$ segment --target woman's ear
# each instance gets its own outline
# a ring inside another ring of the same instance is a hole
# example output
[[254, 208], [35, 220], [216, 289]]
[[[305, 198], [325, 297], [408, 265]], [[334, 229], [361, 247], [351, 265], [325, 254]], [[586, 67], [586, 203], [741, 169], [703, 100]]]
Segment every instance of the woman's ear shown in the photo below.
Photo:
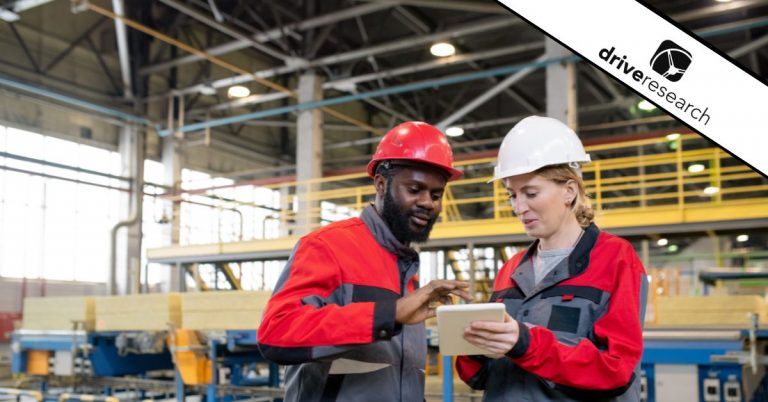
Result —
[[578, 188], [577, 184], [574, 180], [570, 179], [564, 184], [565, 190], [564, 194], [565, 198], [565, 204], [568, 206], [572, 206], [578, 195]]

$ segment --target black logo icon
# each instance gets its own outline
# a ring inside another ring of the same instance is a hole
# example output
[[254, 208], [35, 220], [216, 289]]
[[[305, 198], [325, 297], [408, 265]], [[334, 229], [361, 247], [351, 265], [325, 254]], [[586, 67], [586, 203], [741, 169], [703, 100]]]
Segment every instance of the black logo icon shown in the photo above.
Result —
[[670, 40], [666, 40], [662, 42], [652, 58], [650, 64], [654, 71], [671, 81], [676, 82], [680, 80], [688, 67], [691, 63], [692, 56], [689, 52]]

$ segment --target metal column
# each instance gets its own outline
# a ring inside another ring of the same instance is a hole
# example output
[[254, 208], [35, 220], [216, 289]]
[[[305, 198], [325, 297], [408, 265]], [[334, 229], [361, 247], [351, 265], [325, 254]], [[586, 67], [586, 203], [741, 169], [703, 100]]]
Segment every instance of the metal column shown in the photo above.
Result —
[[[296, 163], [297, 181], [301, 182], [312, 179], [322, 177], [322, 163], [323, 135], [321, 126], [323, 119], [322, 111], [318, 108], [299, 112], [297, 127]], [[315, 223], [319, 222], [319, 212], [315, 212], [319, 206], [319, 200], [307, 200], [307, 194], [319, 188], [317, 184], [302, 184], [297, 187], [297, 195], [299, 199], [297, 218], [297, 234], [305, 234], [312, 230]], [[301, 76], [299, 80], [298, 99], [300, 103], [322, 100], [322, 78], [313, 73], [308, 73]]]
[[[546, 108], [547, 116], [557, 119], [565, 123], [573, 129], [577, 129], [576, 90], [576, 65], [572, 62], [547, 64], [546, 71]], [[547, 38], [545, 42], [545, 50], [546, 58], [550, 59], [568, 56], [570, 52], [551, 39]]]
[[[175, 194], [180, 193], [181, 173], [183, 162], [183, 158], [182, 151], [177, 140], [174, 136], [169, 136], [161, 139], [162, 143], [162, 162], [164, 170], [164, 184], [171, 188], [170, 192]], [[174, 245], [179, 244], [180, 238], [180, 201], [165, 201], [163, 207], [163, 212], [170, 221], [170, 232], [164, 233], [167, 240], [170, 236], [170, 244]], [[184, 274], [179, 266], [178, 269], [172, 269], [166, 270], [167, 274], [166, 279], [162, 281], [164, 287], [164, 291], [174, 292], [181, 291], [181, 285]]]

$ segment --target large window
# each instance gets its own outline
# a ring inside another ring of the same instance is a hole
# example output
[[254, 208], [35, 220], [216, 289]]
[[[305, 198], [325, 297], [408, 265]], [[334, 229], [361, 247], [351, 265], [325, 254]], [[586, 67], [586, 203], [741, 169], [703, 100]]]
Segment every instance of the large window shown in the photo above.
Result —
[[[118, 221], [120, 201], [128, 194], [118, 190], [86, 184], [84, 182], [120, 188], [120, 180], [11, 158], [0, 157], [0, 276], [101, 282], [106, 280], [109, 254], [109, 229]], [[0, 152], [116, 175], [120, 174], [120, 158], [118, 153], [17, 129], [0, 126]]]

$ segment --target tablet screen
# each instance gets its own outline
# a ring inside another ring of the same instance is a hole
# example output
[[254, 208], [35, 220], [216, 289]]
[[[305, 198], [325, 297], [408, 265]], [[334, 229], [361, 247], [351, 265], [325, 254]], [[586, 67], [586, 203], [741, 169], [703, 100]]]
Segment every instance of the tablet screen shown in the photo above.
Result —
[[502, 322], [504, 317], [505, 307], [503, 303], [480, 303], [476, 304], [464, 304], [439, 306], [436, 311], [438, 324], [438, 330], [439, 350], [442, 355], [481, 355], [487, 353], [484, 350], [467, 342], [463, 337], [464, 331], [473, 321], [491, 321]]

